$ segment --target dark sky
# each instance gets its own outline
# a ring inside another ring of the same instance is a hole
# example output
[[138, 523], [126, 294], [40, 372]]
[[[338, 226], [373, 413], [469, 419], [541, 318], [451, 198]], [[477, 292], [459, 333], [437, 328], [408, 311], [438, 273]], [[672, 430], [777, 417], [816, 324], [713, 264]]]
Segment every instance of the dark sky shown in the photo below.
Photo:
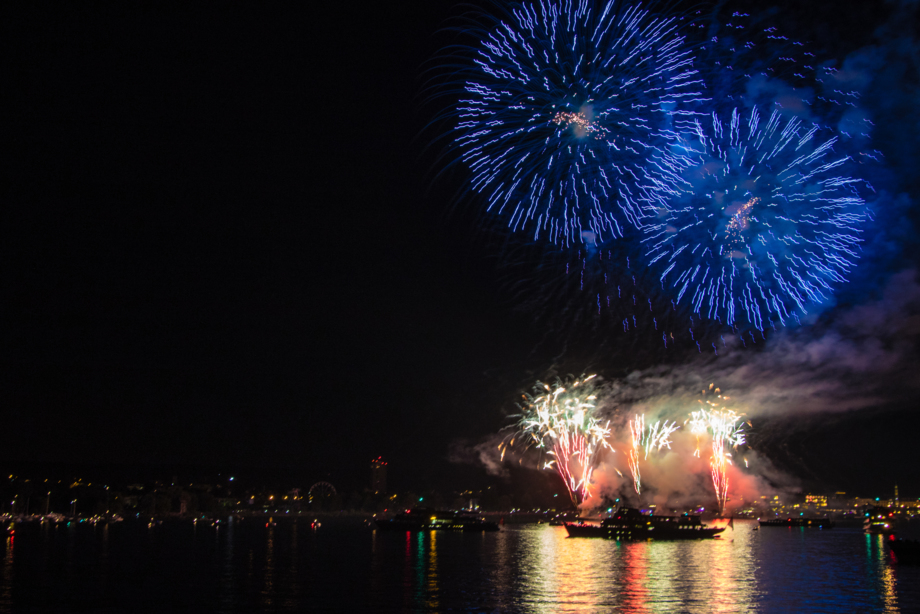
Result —
[[424, 153], [421, 63], [437, 49], [434, 33], [448, 13], [443, 5], [423, 9], [398, 6], [272, 9], [242, 5], [174, 11], [153, 4], [36, 10], [6, 25], [3, 40], [7, 150], [14, 154], [4, 169], [2, 371], [7, 459], [316, 465], [326, 472], [346, 463], [364, 467], [373, 455], [402, 456], [406, 466], [445, 452], [445, 431], [474, 436], [498, 424], [497, 399], [485, 372], [525, 363], [531, 330], [499, 303], [490, 264], [469, 242], [470, 222], [460, 214], [447, 221], [444, 190], [427, 196], [435, 160]]
[[[439, 30], [464, 10], [449, 2], [381, 3], [226, 4], [177, 9], [151, 2], [36, 6], [0, 19], [4, 151], [0, 244], [0, 397], [4, 421], [0, 461], [291, 467], [336, 481], [364, 480], [369, 458], [386, 455], [396, 485], [415, 486], [431, 479], [455, 438], [475, 439], [496, 430], [521, 387], [559, 363], [597, 366], [597, 353], [572, 346], [518, 308], [495, 244], [469, 202], [454, 204], [463, 179], [456, 170], [437, 180], [437, 127], [425, 130], [439, 108], [425, 102], [425, 64], [452, 38]], [[870, 39], [864, 11], [804, 29], [839, 46], [840, 32], [848, 33], [852, 45], [834, 50], [845, 55]], [[608, 354], [610, 376], [621, 375], [628, 358]], [[813, 24], [810, 8], [795, 17]], [[867, 11], [880, 24], [887, 12]]]

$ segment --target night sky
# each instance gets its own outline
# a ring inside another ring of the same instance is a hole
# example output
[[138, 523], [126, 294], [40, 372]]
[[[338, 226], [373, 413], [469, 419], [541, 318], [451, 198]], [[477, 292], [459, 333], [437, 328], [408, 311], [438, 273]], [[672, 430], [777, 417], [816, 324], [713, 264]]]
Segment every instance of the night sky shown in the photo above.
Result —
[[[442, 2], [264, 6], [238, 3], [179, 9], [149, 3], [37, 6], [0, 18], [4, 150], [0, 220], [0, 396], [3, 420], [0, 462], [277, 468], [338, 483], [363, 485], [371, 457], [389, 458], [393, 488], [423, 488], [450, 474], [450, 446], [497, 432], [520, 391], [546, 373], [597, 370], [611, 379], [655, 365], [659, 355], [613, 328], [571, 332], [545, 324], [554, 318], [522, 305], [520, 277], [540, 292], [541, 274], [523, 275], [507, 261], [508, 246], [463, 187], [464, 171], [439, 160], [441, 125], [430, 125], [444, 103], [428, 101], [426, 89], [434, 55], [456, 38], [443, 30], [467, 9]], [[901, 493], [920, 493], [909, 444], [920, 423], [908, 388], [861, 411], [834, 415], [831, 429], [813, 417], [788, 437], [765, 437], [780, 460], [811, 478], [847, 488], [871, 488], [881, 473], [902, 481]], [[900, 199], [901, 233], [880, 238], [859, 284], [841, 295], [841, 310], [879, 293], [888, 275], [918, 264], [910, 224], [916, 220], [917, 69], [916, 31], [903, 30], [901, 72], [888, 68], [867, 100], [879, 125], [877, 144], [889, 162], [882, 180]], [[822, 1], [803, 8], [743, 4], [778, 14], [795, 35], [818, 41], [837, 59], [881, 42], [877, 32], [898, 10], [896, 5], [864, 3], [846, 12]]]

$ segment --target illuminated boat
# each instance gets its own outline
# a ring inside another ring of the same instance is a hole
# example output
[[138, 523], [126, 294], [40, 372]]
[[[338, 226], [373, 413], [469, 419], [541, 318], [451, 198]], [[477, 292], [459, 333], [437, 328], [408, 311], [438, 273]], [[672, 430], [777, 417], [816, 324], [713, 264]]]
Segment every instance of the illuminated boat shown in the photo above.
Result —
[[429, 509], [415, 509], [399, 514], [389, 519], [377, 519], [376, 524], [378, 529], [382, 531], [422, 531], [437, 530], [460, 531], [498, 531], [499, 527], [497, 523], [484, 520], [480, 517], [470, 513], [447, 511], [437, 511]]
[[886, 507], [878, 506], [874, 506], [866, 515], [863, 527], [865, 532], [869, 534], [891, 534], [895, 532], [895, 520], [893, 511]]
[[620, 508], [611, 516], [596, 524], [583, 521], [565, 524], [569, 537], [593, 537], [629, 541], [653, 539], [659, 540], [702, 539], [714, 538], [724, 531], [726, 527], [708, 527], [702, 524], [700, 517], [692, 515], [669, 516], [647, 515], [634, 508]]
[[758, 521], [761, 527], [793, 527], [832, 528], [836, 525], [830, 518], [820, 518], [788, 517], [786, 518], [778, 518]]
[[558, 514], [552, 518], [549, 522], [549, 526], [563, 526], [567, 522], [573, 522], [578, 520], [578, 516], [577, 513], [571, 512], [564, 512]]

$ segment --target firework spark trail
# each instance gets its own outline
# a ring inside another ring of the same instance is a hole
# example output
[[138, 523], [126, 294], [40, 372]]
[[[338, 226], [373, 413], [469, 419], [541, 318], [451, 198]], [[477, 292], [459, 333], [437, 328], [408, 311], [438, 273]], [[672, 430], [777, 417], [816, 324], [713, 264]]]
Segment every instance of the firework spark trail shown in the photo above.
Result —
[[509, 228], [568, 247], [585, 243], [595, 245], [624, 236], [624, 225], [642, 225], [642, 220], [654, 214], [661, 196], [654, 186], [666, 181], [667, 171], [648, 164], [648, 153], [676, 140], [674, 133], [698, 112], [693, 108], [708, 99], [702, 94], [703, 86], [675, 17], [655, 16], [640, 5], [610, 1], [595, 7], [587, 1], [544, 0], [516, 5], [490, 28], [479, 27], [473, 32], [480, 40], [474, 55], [458, 68], [462, 81], [462, 100], [451, 113], [456, 118], [454, 143], [463, 162], [471, 169], [470, 187], [486, 199], [487, 210], [504, 217]]
[[701, 436], [705, 435], [708, 430], [708, 413], [705, 409], [692, 412], [689, 420], [690, 430], [696, 437], [696, 447], [694, 452], [694, 456], [700, 458], [700, 440]]
[[[736, 11], [726, 11], [727, 5], [721, 2], [712, 10], [702, 9], [695, 11], [682, 31], [688, 32], [688, 42], [693, 46], [699, 69], [711, 99], [720, 103], [752, 105], [773, 105], [811, 111], [817, 116], [825, 117], [830, 125], [839, 123], [842, 113], [853, 111], [860, 96], [845, 79], [835, 78], [836, 69], [828, 66], [830, 58], [819, 60], [808, 42], [794, 40], [780, 32], [777, 26], [764, 27], [772, 19], [765, 14], [753, 15]], [[857, 115], [860, 125], [855, 131], [865, 136], [872, 129]]]
[[[720, 390], [710, 383], [709, 391], [714, 392], [716, 400], [699, 400], [705, 406], [697, 411], [692, 412], [689, 420], [691, 432], [697, 436], [697, 448], [694, 455], [700, 457], [699, 445], [701, 436], [709, 433], [711, 437], [712, 455], [710, 462], [711, 473], [719, 509], [719, 514], [723, 513], [728, 494], [729, 482], [727, 472], [728, 466], [732, 464], [732, 455], [726, 448], [733, 449], [746, 443], [746, 434], [743, 429], [744, 424], [737, 424], [742, 416], [731, 410], [726, 409], [721, 402], [730, 398], [722, 395]], [[704, 399], [707, 391], [703, 390]]]
[[634, 487], [637, 494], [641, 494], [641, 476], [638, 463], [639, 459], [639, 450], [644, 429], [644, 416], [636, 415], [635, 419], [629, 422], [632, 445], [629, 454], [629, 467], [633, 477]]
[[657, 421], [654, 425], [649, 426], [643, 439], [644, 457], [647, 460], [650, 451], [660, 451], [662, 447], [666, 447], [670, 450], [670, 435], [680, 427], [674, 421], [670, 424], [666, 421]]
[[712, 458], [710, 463], [713, 482], [719, 505], [719, 514], [723, 513], [727, 498], [729, 483], [727, 472], [728, 465], [732, 464], [732, 454], [726, 451], [726, 444], [733, 448], [745, 443], [745, 435], [741, 426], [735, 426], [740, 416], [730, 410], [718, 410], [710, 414], [710, 428], [712, 432]]
[[629, 455], [629, 466], [633, 476], [634, 486], [637, 494], [641, 494], [641, 476], [639, 466], [640, 451], [642, 452], [643, 460], [647, 460], [650, 452], [660, 451], [662, 447], [671, 448], [670, 435], [680, 427], [674, 422], [658, 421], [646, 427], [644, 415], [636, 414], [633, 420], [629, 422], [632, 446]]
[[[642, 218], [642, 230], [623, 239], [596, 245], [589, 241], [573, 249], [557, 245], [551, 261], [533, 257], [514, 272], [518, 288], [531, 281], [531, 270], [539, 271], [538, 292], [524, 291], [526, 305], [547, 319], [564, 312], [551, 326], [572, 330], [577, 326], [606, 326], [624, 334], [648, 333], [669, 352], [687, 342], [687, 321], [703, 339], [689, 339], [691, 348], [701, 341], [696, 351], [721, 354], [724, 344], [705, 337], [727, 332], [724, 325], [731, 321], [741, 344], [749, 346], [762, 340], [767, 328], [791, 323], [798, 321], [803, 313], [792, 292], [812, 314], [818, 307], [813, 299], [824, 300], [832, 292], [811, 278], [816, 276], [835, 290], [843, 281], [828, 282], [821, 268], [810, 266], [816, 252], [819, 260], [826, 256], [792, 236], [766, 230], [798, 226], [799, 234], [809, 239], [809, 232], [823, 232], [808, 215], [820, 217], [833, 209], [819, 205], [810, 213], [806, 207], [815, 200], [807, 183], [782, 189], [804, 199], [775, 206], [777, 201], [762, 194], [736, 199], [726, 189], [719, 189], [727, 207], [692, 218], [682, 202], [692, 198], [685, 181], [703, 179], [692, 176], [694, 160], [680, 141], [697, 142], [701, 126], [710, 139], [713, 108], [721, 126], [722, 139], [712, 142], [731, 145], [731, 111], [736, 108], [742, 118], [736, 130], [747, 130], [750, 111], [758, 107], [764, 126], [773, 110], [797, 115], [802, 126], [815, 122], [823, 126], [799, 152], [836, 138], [831, 154], [852, 158], [845, 165], [811, 178], [843, 176], [853, 168], [868, 169], [879, 162], [879, 152], [868, 149], [873, 124], [858, 106], [860, 95], [847, 80], [846, 71], [837, 71], [816, 58], [809, 45], [793, 41], [768, 25], [770, 18], [729, 11], [720, 3], [715, 11], [701, 10], [681, 23], [710, 102], [697, 106], [706, 116], [683, 115], [679, 129], [666, 146], [647, 149], [646, 166], [655, 172], [647, 176], [657, 195], [647, 202], [655, 207], [655, 219]], [[555, 125], [582, 132], [584, 140], [596, 140], [604, 124], [571, 108], [553, 117]], [[649, 268], [649, 243], [631, 239], [649, 239], [651, 231], [664, 227], [658, 242], [670, 236], [673, 246], [662, 246], [666, 256]], [[842, 245], [852, 233], [834, 228], [819, 237]], [[840, 262], [828, 256], [828, 270], [854, 261], [850, 252]], [[768, 250], [786, 276], [775, 280]], [[858, 230], [866, 227], [867, 215], [850, 221]], [[803, 281], [821, 290], [810, 295], [801, 288]], [[790, 157], [785, 149], [763, 164]], [[785, 208], [785, 220], [772, 220], [770, 216]], [[758, 267], [755, 286], [748, 260]], [[797, 277], [785, 272], [789, 265], [798, 266]], [[671, 262], [669, 256], [695, 239]], [[769, 310], [784, 307], [783, 319]], [[673, 283], [681, 273], [688, 273], [681, 284]], [[835, 271], [845, 279], [852, 276], [839, 268]], [[590, 232], [582, 237], [603, 240]], [[689, 279], [680, 301], [675, 300]], [[710, 228], [718, 219], [725, 225]], [[715, 273], [725, 268], [724, 279]], [[668, 221], [675, 214], [679, 223]]]
[[681, 145], [665, 155], [655, 153], [660, 163], [673, 171], [670, 201], [657, 220], [645, 226], [643, 243], [648, 264], [657, 269], [658, 281], [675, 295], [677, 304], [686, 299], [694, 313], [729, 326], [752, 327], [762, 332], [768, 326], [782, 325], [807, 313], [810, 305], [827, 302], [836, 285], [845, 283], [859, 256], [862, 228], [869, 218], [862, 192], [872, 187], [850, 174], [854, 167], [853, 157], [835, 150], [839, 138], [819, 126], [775, 110], [763, 117], [756, 107], [747, 113], [736, 108], [727, 117], [714, 113], [706, 122], [695, 121], [694, 136], [680, 135]]
[[607, 440], [610, 434], [609, 421], [602, 425], [596, 416], [596, 401], [591, 382], [594, 375], [564, 385], [559, 381], [554, 387], [538, 382], [535, 387], [533, 395], [524, 395], [525, 402], [513, 433], [500, 446], [502, 460], [508, 450], [517, 440], [525, 450], [531, 446], [545, 451], [554, 458], [544, 463], [544, 469], [554, 469], [563, 480], [574, 504], [578, 505], [588, 497], [591, 478], [601, 449], [606, 448], [613, 451]]

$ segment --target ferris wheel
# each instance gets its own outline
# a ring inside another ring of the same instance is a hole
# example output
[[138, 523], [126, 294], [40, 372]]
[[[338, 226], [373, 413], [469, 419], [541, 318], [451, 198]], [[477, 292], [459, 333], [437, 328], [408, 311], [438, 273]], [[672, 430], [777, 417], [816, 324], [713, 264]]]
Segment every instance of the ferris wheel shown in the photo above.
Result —
[[309, 502], [327, 500], [336, 494], [335, 488], [331, 483], [324, 481], [320, 481], [311, 486], [308, 492], [308, 498]]

